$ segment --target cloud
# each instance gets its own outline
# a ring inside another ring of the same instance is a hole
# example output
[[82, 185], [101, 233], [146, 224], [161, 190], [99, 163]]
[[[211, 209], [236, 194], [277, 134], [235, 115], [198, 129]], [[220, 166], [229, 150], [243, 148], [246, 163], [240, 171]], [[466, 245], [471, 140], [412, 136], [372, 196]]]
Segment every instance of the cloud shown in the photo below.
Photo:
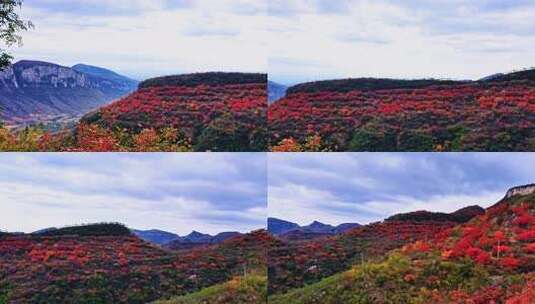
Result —
[[340, 1], [295, 0], [291, 1], [270, 1], [270, 17], [268, 39], [270, 43], [269, 57], [286, 58], [289, 63], [295, 60], [319, 62], [317, 67], [300, 67], [289, 64], [269, 65], [269, 74], [274, 81], [299, 82], [303, 81], [336, 78], [362, 77], [427, 78], [477, 79], [492, 74], [532, 66], [535, 59], [535, 31], [535, 2], [519, 0], [508, 1], [468, 0], [409, 1], [391, 0], [360, 0]]
[[135, 229], [161, 229], [184, 234], [194, 229], [211, 233], [232, 230], [247, 231], [264, 227], [267, 207], [266, 188], [266, 160], [263, 154], [118, 154], [13, 154], [1, 155], [0, 169], [3, 173], [0, 179], [0, 213], [2, 217], [2, 229], [27, 232], [52, 226], [59, 226], [102, 221], [120, 221]]
[[505, 153], [501, 154], [485, 153], [459, 153], [445, 154], [423, 153], [352, 153], [318, 154], [269, 154], [268, 159], [268, 197], [269, 215], [306, 224], [314, 220], [335, 224], [350, 222], [366, 223], [381, 220], [396, 213], [420, 210], [451, 212], [466, 206], [476, 204], [487, 207], [503, 197], [507, 189], [513, 186], [533, 182], [533, 175], [528, 168], [535, 164], [535, 157], [527, 153]]
[[24, 46], [20, 48], [13, 48], [12, 52], [17, 60], [26, 59], [49, 61], [68, 66], [81, 62], [105, 67], [139, 80], [163, 75], [220, 70], [221, 71], [266, 72], [267, 68], [267, 52], [263, 34], [266, 30], [267, 14], [267, 0], [157, 0], [153, 1], [135, 0], [104, 1], [100, 0], [80, 1], [52, 0], [24, 1], [22, 16], [35, 24], [35, 29], [23, 33]]

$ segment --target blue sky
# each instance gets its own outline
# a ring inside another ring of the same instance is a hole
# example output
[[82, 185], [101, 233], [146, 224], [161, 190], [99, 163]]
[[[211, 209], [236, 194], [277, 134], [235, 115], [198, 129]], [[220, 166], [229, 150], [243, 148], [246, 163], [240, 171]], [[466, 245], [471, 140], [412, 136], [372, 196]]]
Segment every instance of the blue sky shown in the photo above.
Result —
[[535, 66], [535, 2], [525, 0], [306, 0], [269, 0], [269, 36], [270, 46], [268, 67], [271, 79], [285, 84], [322, 79], [356, 77], [386, 77], [417, 78], [428, 77], [462, 79], [477, 79], [491, 74]]
[[184, 235], [193, 230], [209, 233], [225, 231], [238, 231], [245, 232], [264, 227], [267, 210], [266, 154], [250, 153], [118, 154], [83, 153], [67, 154], [57, 153], [45, 154], [0, 154], [0, 230], [29, 232], [48, 227], [116, 220], [136, 229], [161, 229]]
[[533, 171], [535, 164], [535, 154], [531, 153], [309, 153], [303, 154], [280, 153], [268, 155], [268, 210], [269, 216], [290, 220], [303, 225], [318, 220], [325, 223], [336, 224], [347, 222], [357, 222], [363, 224], [381, 220], [396, 213], [423, 210], [450, 212], [469, 205], [490, 206], [502, 198], [510, 187], [535, 182]]
[[35, 24], [36, 28], [23, 34], [24, 44], [23, 48], [13, 48], [12, 52], [17, 59], [31, 59], [49, 61], [69, 66], [79, 63], [84, 63], [106, 67], [136, 79], [142, 79], [170, 74], [210, 71], [230, 71], [263, 72], [267, 71], [267, 49], [264, 37], [267, 8], [267, 2], [263, 0], [60, 0], [25, 0], [22, 10], [22, 16]]

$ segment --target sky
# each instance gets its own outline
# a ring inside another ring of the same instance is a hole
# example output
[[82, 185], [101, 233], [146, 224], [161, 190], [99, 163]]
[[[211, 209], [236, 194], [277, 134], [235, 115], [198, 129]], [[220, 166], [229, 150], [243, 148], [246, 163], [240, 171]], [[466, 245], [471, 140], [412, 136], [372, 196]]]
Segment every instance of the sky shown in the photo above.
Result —
[[193, 230], [214, 234], [224, 231], [236, 231], [245, 232], [266, 227], [267, 197], [266, 155], [259, 153], [130, 153], [126, 154], [98, 153], [37, 153], [33, 154], [15, 153], [2, 153], [0, 159], [0, 230], [15, 232], [30, 232], [49, 227], [62, 227], [67, 225], [102, 222], [119, 222], [135, 229], [159, 229], [185, 235]]
[[16, 60], [26, 59], [47, 61], [67, 66], [82, 63], [105, 67], [135, 79], [142, 80], [150, 77], [193, 72], [221, 71], [265, 72], [267, 68], [267, 50], [265, 36], [267, 16], [267, 0], [73, 0], [25, 0], [21, 12], [21, 16], [32, 21], [36, 28], [23, 34], [23, 47], [10, 49]]
[[535, 66], [535, 2], [529, 0], [264, 0], [26, 0], [20, 13], [23, 17], [32, 21], [37, 28], [23, 34], [24, 47], [10, 49], [17, 59], [33, 59], [53, 62], [68, 66], [83, 63], [106, 67], [139, 80], [162, 75], [210, 71], [268, 72], [271, 80], [287, 85], [314, 80], [359, 77], [420, 78], [477, 79], [493, 74]]
[[535, 66], [535, 1], [529, 0], [323, 0], [269, 0], [269, 21], [268, 38], [270, 50], [268, 63], [270, 79], [285, 84], [324, 79], [359, 77], [425, 78], [478, 79], [492, 74]]
[[315, 220], [334, 225], [349, 222], [364, 224], [379, 221], [394, 214], [422, 210], [441, 212], [451, 212], [470, 205], [491, 206], [505, 196], [506, 191], [512, 187], [535, 182], [533, 171], [535, 164], [535, 153], [270, 153], [268, 157], [268, 216], [291, 221], [305, 226]]

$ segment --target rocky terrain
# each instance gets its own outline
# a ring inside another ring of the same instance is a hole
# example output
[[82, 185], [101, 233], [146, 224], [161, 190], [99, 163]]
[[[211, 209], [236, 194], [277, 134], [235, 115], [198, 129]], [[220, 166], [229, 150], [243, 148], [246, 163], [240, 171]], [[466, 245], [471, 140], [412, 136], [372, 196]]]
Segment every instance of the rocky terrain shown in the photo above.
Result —
[[46, 62], [22, 60], [0, 72], [0, 106], [2, 110], [0, 118], [12, 125], [35, 123], [45, 123], [57, 118], [77, 117], [102, 105], [126, 95], [136, 89], [137, 82], [109, 71], [99, 74], [95, 72], [104, 69], [83, 65], [77, 65], [72, 68]]

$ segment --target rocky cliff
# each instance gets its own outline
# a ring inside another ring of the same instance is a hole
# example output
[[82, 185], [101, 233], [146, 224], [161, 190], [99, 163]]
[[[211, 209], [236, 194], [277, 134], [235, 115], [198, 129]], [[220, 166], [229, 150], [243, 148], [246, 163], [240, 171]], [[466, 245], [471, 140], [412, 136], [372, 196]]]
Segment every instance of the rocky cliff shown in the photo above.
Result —
[[71, 68], [51, 63], [25, 60], [14, 64], [0, 73], [0, 98], [1, 118], [8, 121], [19, 122], [29, 121], [38, 122], [52, 116], [61, 115], [80, 115], [108, 102], [119, 98], [135, 90], [137, 83], [121, 81], [114, 79], [109, 79], [78, 71]]
[[526, 185], [514, 187], [508, 190], [506, 194], [505, 199], [507, 199], [516, 195], [527, 195], [534, 194], [535, 192], [535, 184], [530, 184]]

